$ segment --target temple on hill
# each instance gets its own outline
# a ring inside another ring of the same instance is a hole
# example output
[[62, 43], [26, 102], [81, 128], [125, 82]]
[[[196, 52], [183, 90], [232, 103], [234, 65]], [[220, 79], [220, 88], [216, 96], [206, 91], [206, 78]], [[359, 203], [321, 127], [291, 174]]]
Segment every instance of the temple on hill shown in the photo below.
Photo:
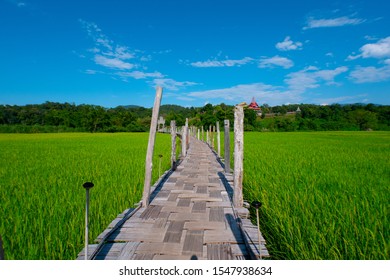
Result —
[[262, 114], [261, 108], [260, 107], [255, 100], [255, 98], [253, 97], [251, 102], [248, 106], [247, 109], [250, 109], [256, 111], [257, 114], [260, 115]]

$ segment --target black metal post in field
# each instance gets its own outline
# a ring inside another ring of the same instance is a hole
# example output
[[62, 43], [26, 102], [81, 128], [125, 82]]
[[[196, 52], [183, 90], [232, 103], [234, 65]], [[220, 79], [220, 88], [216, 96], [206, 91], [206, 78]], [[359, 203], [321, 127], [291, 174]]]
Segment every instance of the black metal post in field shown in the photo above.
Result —
[[161, 154], [159, 154], [159, 179], [161, 176], [161, 163], [163, 155]]
[[86, 190], [86, 203], [85, 222], [85, 260], [88, 260], [88, 247], [89, 239], [88, 241], [89, 229], [89, 190], [95, 185], [91, 182], [85, 182], [83, 185], [83, 186]]
[[259, 213], [259, 209], [262, 205], [262, 203], [257, 201], [253, 201], [252, 204], [252, 205], [256, 210], [257, 221], [258, 237], [259, 255], [260, 259], [262, 259], [261, 248], [261, 237], [260, 228]]
[[1, 235], [0, 236], [0, 260], [5, 260], [5, 255], [3, 247], [3, 243]]

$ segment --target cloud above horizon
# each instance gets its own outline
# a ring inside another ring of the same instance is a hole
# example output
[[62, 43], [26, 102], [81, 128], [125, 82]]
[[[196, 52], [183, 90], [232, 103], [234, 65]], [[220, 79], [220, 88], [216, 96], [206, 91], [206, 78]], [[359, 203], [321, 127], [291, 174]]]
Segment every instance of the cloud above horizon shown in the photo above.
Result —
[[283, 57], [276, 55], [276, 56], [268, 58], [267, 57], [259, 59], [259, 68], [273, 68], [276, 66], [281, 67], [285, 69], [288, 69], [294, 66], [294, 62], [291, 60], [285, 57]]
[[289, 89], [297, 92], [302, 93], [309, 89], [318, 88], [323, 82], [327, 85], [339, 85], [334, 80], [336, 76], [348, 71], [348, 68], [344, 66], [338, 67], [334, 69], [330, 70], [320, 70], [316, 67], [310, 66], [302, 70], [288, 74], [286, 77], [285, 82], [288, 85]]
[[127, 70], [138, 67], [137, 65], [128, 61], [135, 58], [135, 52], [130, 51], [128, 47], [116, 44], [115, 42], [109, 39], [95, 23], [89, 22], [79, 19], [79, 21], [84, 29], [86, 30], [88, 35], [94, 42], [94, 47], [89, 49], [88, 51], [94, 54], [93, 60], [96, 64], [101, 66], [110, 68]]
[[273, 86], [262, 83], [254, 83], [250, 84], [242, 84], [234, 86], [227, 88], [210, 90], [190, 92], [186, 96], [200, 98], [209, 100], [210, 99], [223, 99], [229, 101], [241, 102], [243, 100], [249, 100], [253, 97], [260, 99], [261, 98], [268, 97], [273, 95], [276, 96], [275, 93], [279, 93], [278, 88]]
[[346, 60], [354, 60], [358, 58], [374, 58], [379, 59], [390, 58], [390, 36], [379, 40], [375, 43], [371, 43], [363, 45], [359, 50], [361, 54], [355, 55], [349, 55]]
[[[139, 50], [131, 50], [126, 46], [117, 44], [106, 36], [98, 26], [94, 23], [79, 19], [82, 26], [86, 31], [88, 35], [94, 41], [94, 46], [87, 51], [95, 55], [92, 60], [99, 66], [107, 68], [110, 70], [117, 70], [117, 72], [108, 72], [108, 74], [123, 81], [128, 82], [128, 79], [134, 79], [138, 80], [142, 79], [146, 79], [148, 84], [154, 87], [158, 85], [170, 90], [176, 91], [189, 86], [197, 85], [198, 83], [186, 81], [184, 82], [177, 81], [171, 78], [166, 78], [166, 76], [158, 71], [148, 72], [142, 70], [147, 70], [146, 63], [152, 61], [152, 55]], [[89, 69], [83, 72], [90, 75], [104, 72], [102, 72], [97, 70]], [[226, 61], [225, 64], [237, 63], [241, 63], [238, 61]], [[164, 54], [171, 52], [166, 50], [167, 51], [155, 52], [154, 53]]]
[[190, 63], [191, 66], [200, 68], [215, 67], [226, 67], [241, 66], [250, 63], [254, 61], [254, 59], [249, 57], [244, 57], [244, 58], [236, 60], [230, 59], [221, 60], [213, 59], [209, 59], [205, 61], [199, 61]]
[[347, 67], [343, 66], [332, 69], [321, 70], [316, 67], [310, 66], [299, 71], [290, 73], [285, 76], [284, 85], [280, 86], [259, 83], [241, 84], [226, 88], [189, 92], [186, 95], [191, 98], [199, 98], [208, 100], [213, 99], [221, 99], [229, 102], [234, 101], [238, 103], [244, 100], [249, 100], [254, 97], [264, 103], [272, 104], [289, 103], [299, 103], [303, 101], [303, 95], [308, 93], [308, 90], [318, 88], [323, 84], [330, 86], [337, 86], [341, 84], [335, 82], [335, 78], [339, 75], [348, 71]]
[[154, 86], [160, 86], [166, 89], [174, 91], [179, 91], [177, 90], [190, 86], [200, 85], [197, 83], [188, 81], [180, 82], [172, 79], [166, 78], [158, 78], [149, 83]]
[[316, 28], [333, 27], [338, 27], [350, 25], [358, 25], [363, 23], [367, 20], [358, 18], [354, 18], [347, 16], [341, 16], [343, 17], [332, 18], [328, 18], [316, 19], [312, 17], [308, 18], [307, 23], [307, 25], [302, 29], [304, 30]]
[[302, 49], [303, 44], [301, 42], [297, 41], [298, 42], [293, 42], [290, 37], [291, 36], [286, 36], [283, 42], [278, 42], [275, 46], [278, 50], [283, 51], [299, 50], [303, 50]]
[[364, 67], [358, 66], [350, 73], [349, 78], [355, 83], [361, 84], [362, 83], [370, 83], [381, 82], [386, 81], [390, 79], [390, 63], [382, 67], [373, 67], [375, 66]]

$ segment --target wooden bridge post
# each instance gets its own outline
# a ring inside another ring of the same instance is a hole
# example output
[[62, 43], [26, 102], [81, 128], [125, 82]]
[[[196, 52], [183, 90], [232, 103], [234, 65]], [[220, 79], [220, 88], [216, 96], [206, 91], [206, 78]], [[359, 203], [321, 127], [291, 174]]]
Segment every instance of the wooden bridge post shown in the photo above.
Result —
[[211, 141], [212, 137], [212, 126], [209, 126], [209, 143], [208, 143], [211, 148], [212, 139]]
[[201, 130], [201, 141], [205, 142], [204, 141], [204, 128], [202, 125]]
[[173, 172], [176, 168], [176, 124], [175, 120], [171, 120], [170, 124], [171, 130], [171, 170], [173, 170]]
[[212, 139], [212, 127], [210, 124], [209, 129], [209, 144], [211, 147]]
[[190, 136], [190, 132], [188, 122], [188, 118], [186, 118], [186, 124], [185, 122], [186, 132], [186, 153], [188, 149], [189, 148]]
[[155, 140], [156, 136], [157, 124], [162, 95], [162, 89], [159, 85], [156, 89], [156, 94], [153, 108], [151, 124], [150, 129], [149, 139], [145, 165], [145, 174], [144, 187], [142, 201], [142, 207], [147, 207], [149, 204], [150, 193], [152, 174], [152, 164], [154, 148]]
[[183, 126], [182, 129], [182, 157], [184, 158], [186, 155], [186, 137], [187, 139], [186, 133], [187, 131], [185, 126]]
[[219, 157], [221, 156], [220, 145], [221, 144], [220, 141], [220, 127], [219, 122], [218, 120], [216, 124], [217, 130], [217, 152]]
[[244, 113], [242, 106], [236, 106], [234, 110], [234, 186], [233, 203], [236, 208], [241, 208], [243, 205], [243, 192], [242, 188], [243, 178], [243, 168], [244, 140], [244, 131], [243, 127]]
[[216, 129], [215, 124], [212, 128], [212, 147], [214, 150], [215, 146], [215, 135]]
[[224, 159], [225, 169], [225, 173], [230, 173], [230, 125], [229, 120], [224, 120]]

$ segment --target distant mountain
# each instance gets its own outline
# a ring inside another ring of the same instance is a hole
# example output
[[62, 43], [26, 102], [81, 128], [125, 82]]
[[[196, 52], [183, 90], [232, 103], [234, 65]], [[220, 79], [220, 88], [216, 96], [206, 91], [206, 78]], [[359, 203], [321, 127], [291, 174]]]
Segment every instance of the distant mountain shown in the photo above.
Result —
[[133, 105], [126, 105], [124, 106], [117, 106], [119, 107], [123, 107], [127, 109], [133, 109], [140, 108], [143, 106]]
[[172, 111], [178, 113], [183, 112], [187, 112], [188, 110], [188, 108], [177, 105], [169, 104], [165, 104], [167, 105], [161, 105], [160, 108], [160, 113], [163, 114], [168, 113]]

